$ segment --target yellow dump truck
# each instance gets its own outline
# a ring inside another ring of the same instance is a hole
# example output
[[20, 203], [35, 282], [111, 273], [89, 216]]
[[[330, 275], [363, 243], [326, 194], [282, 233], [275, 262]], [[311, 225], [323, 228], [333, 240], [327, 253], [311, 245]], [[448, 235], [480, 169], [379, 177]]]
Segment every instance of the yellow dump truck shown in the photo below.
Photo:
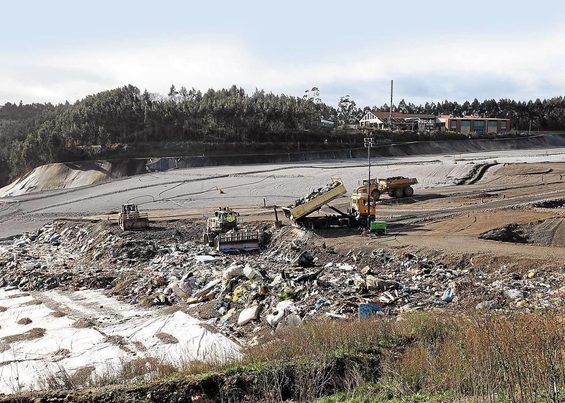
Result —
[[[376, 200], [379, 200], [382, 194], [388, 194], [390, 197], [395, 198], [411, 197], [414, 193], [413, 185], [418, 183], [417, 178], [410, 178], [399, 176], [395, 177], [384, 178], [378, 178], [371, 180], [370, 189], [371, 197]], [[357, 188], [357, 193], [367, 193], [367, 186], [368, 180], [363, 180], [362, 185]]]
[[[310, 228], [347, 227], [362, 226], [366, 225], [368, 217], [368, 209], [367, 194], [355, 196], [355, 207], [351, 208], [343, 212], [328, 203], [348, 193], [341, 178], [331, 178], [331, 182], [324, 186], [313, 191], [308, 195], [298, 200], [293, 204], [282, 208], [285, 216], [299, 225]], [[313, 216], [309, 216], [320, 209], [325, 206], [338, 213], [333, 215]], [[373, 202], [371, 206], [371, 216], [375, 217], [375, 208]]]

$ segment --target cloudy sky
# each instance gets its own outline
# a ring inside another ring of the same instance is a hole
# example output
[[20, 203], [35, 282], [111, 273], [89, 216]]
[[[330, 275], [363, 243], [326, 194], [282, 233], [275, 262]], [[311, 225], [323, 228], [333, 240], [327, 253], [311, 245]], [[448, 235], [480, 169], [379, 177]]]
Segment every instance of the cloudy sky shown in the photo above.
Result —
[[226, 87], [235, 84], [251, 91], [256, 88], [302, 96], [306, 87], [319, 86], [323, 100], [334, 105], [341, 95], [349, 94], [361, 105], [380, 105], [387, 102], [390, 78], [395, 80], [395, 98], [418, 103], [429, 101], [496, 98], [532, 99], [562, 95], [565, 91], [565, 1], [477, 0], [464, 2], [437, 0], [372, 1], [294, 0], [277, 1], [229, 0], [190, 1], [100, 0], [87, 2], [64, 0], [10, 1], [0, 0], [0, 102], [72, 102], [89, 94], [129, 83], [150, 91], [166, 94], [171, 84], [201, 89]]

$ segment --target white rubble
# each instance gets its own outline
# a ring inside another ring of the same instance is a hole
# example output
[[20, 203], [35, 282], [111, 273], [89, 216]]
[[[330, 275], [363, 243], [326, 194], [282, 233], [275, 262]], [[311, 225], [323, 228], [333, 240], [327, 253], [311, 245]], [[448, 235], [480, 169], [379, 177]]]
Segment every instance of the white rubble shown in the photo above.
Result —
[[[78, 370], [93, 367], [92, 377], [102, 376], [116, 372], [126, 363], [134, 359], [155, 358], [173, 365], [183, 365], [193, 361], [223, 362], [241, 357], [238, 346], [223, 335], [209, 331], [210, 327], [181, 311], [166, 314], [157, 309], [142, 309], [105, 296], [99, 291], [86, 290], [73, 292], [51, 291], [28, 294], [15, 290], [0, 289], [0, 346], [0, 393], [10, 393], [41, 388], [47, 378], [63, 370], [71, 376]], [[44, 329], [44, 336], [13, 341], [13, 336], [25, 334], [33, 329]], [[170, 335], [178, 343], [166, 343], [156, 336], [158, 333]], [[31, 323], [22, 326], [16, 322], [23, 318], [31, 318]], [[77, 321], [83, 321], [81, 325], [77, 326]]]

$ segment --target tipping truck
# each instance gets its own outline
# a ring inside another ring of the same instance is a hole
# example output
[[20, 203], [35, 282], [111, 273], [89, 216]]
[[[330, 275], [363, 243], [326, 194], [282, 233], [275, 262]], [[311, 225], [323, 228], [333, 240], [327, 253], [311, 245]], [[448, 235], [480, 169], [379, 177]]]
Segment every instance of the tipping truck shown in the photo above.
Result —
[[148, 214], [139, 212], [137, 205], [132, 203], [122, 204], [122, 209], [118, 217], [118, 223], [120, 227], [123, 231], [137, 229], [144, 229], [148, 228], [149, 224]]
[[[369, 210], [371, 218], [375, 217], [375, 207], [373, 202], [369, 208], [367, 194], [359, 194], [351, 204], [351, 208], [344, 212], [328, 204], [347, 193], [346, 189], [341, 178], [336, 178], [332, 177], [330, 183], [323, 187], [313, 191], [308, 195], [298, 200], [293, 204], [286, 207], [282, 207], [285, 216], [297, 224], [301, 226], [313, 229], [335, 227], [348, 227], [365, 226], [369, 217]], [[311, 216], [311, 214], [318, 211], [325, 206], [326, 206], [338, 214], [319, 216]]]
[[[410, 178], [399, 176], [395, 177], [384, 178], [378, 178], [371, 180], [370, 189], [371, 197], [375, 200], [379, 200], [382, 194], [388, 194], [390, 197], [395, 198], [411, 197], [414, 193], [413, 185], [418, 183], [417, 178]], [[362, 185], [357, 188], [357, 192], [362, 192], [367, 193], [367, 186], [368, 180], [363, 180]]]
[[203, 241], [209, 245], [214, 247], [221, 252], [231, 252], [250, 251], [259, 249], [260, 239], [260, 235], [259, 231], [239, 228], [239, 213], [229, 208], [219, 208], [212, 217], [207, 218], [206, 227], [203, 234]]

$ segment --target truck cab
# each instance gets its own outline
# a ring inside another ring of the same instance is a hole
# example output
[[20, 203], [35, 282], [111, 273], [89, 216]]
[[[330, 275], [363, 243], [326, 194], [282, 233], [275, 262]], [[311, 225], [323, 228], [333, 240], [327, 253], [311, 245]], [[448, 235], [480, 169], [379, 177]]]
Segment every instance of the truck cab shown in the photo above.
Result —
[[362, 227], [370, 215], [371, 220], [375, 218], [376, 212], [375, 199], [371, 197], [371, 203], [369, 207], [369, 200], [368, 196], [366, 192], [366, 188], [360, 188], [360, 189], [352, 194], [351, 199], [350, 210]]

